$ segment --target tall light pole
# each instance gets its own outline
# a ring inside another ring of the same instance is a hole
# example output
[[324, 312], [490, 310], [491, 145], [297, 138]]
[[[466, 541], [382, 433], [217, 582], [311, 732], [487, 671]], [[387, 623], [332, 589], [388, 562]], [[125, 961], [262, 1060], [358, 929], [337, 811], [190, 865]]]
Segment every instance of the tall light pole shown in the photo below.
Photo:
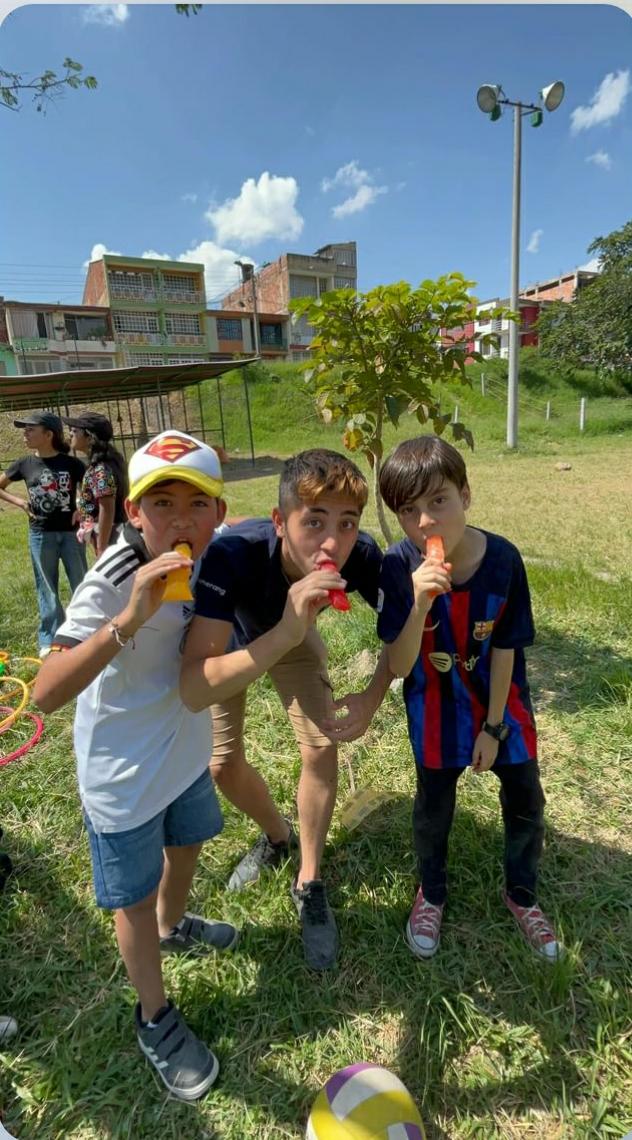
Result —
[[256, 356], [260, 356], [260, 341], [258, 321], [256, 287], [256, 283], [253, 264], [242, 260], [236, 260], [235, 264], [240, 267], [242, 284], [245, 285], [250, 279], [252, 283], [253, 314], [254, 336], [254, 347]]
[[530, 114], [532, 126], [539, 127], [543, 120], [543, 108], [550, 112], [558, 108], [564, 97], [565, 87], [561, 81], [557, 81], [544, 88], [539, 94], [539, 102], [535, 104], [525, 104], [511, 100], [506, 97], [501, 85], [483, 84], [477, 91], [477, 102], [479, 109], [490, 116], [491, 121], [497, 121], [501, 116], [502, 105], [514, 107], [513, 181], [510, 301], [510, 308], [518, 314], [518, 321], [509, 321], [509, 356], [507, 414], [507, 447], [517, 448], [518, 424], [518, 395], [520, 330], [519, 295], [520, 211], [521, 173], [521, 139], [522, 119], [525, 114]]

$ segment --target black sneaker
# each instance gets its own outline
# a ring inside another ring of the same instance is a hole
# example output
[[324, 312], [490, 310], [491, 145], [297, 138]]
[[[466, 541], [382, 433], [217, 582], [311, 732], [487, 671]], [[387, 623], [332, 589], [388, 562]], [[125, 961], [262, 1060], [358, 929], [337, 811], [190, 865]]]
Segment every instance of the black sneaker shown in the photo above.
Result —
[[142, 1023], [140, 1016], [140, 1003], [136, 1004], [135, 1014], [138, 1043], [142, 1051], [152, 1064], [169, 1091], [183, 1101], [194, 1101], [204, 1095], [217, 1078], [219, 1067], [217, 1059], [204, 1043], [190, 1030], [178, 1009], [170, 1002], [157, 1016], [153, 1026]]
[[262, 870], [279, 867], [289, 856], [292, 850], [296, 850], [298, 846], [298, 839], [292, 825], [291, 821], [287, 820], [290, 831], [288, 840], [273, 844], [264, 832], [260, 835], [251, 849], [241, 860], [231, 875], [228, 884], [228, 889], [232, 891], [239, 891], [248, 884], [258, 881]]
[[304, 883], [302, 889], [298, 889], [295, 882], [290, 890], [301, 922], [303, 943], [306, 962], [311, 969], [321, 971], [335, 967], [339, 940], [336, 921], [328, 902], [325, 885], [320, 879]]
[[208, 919], [185, 911], [184, 916], [170, 934], [160, 939], [160, 948], [163, 953], [175, 953], [202, 952], [212, 950], [225, 951], [232, 950], [237, 944], [240, 933], [238, 929], [230, 923]]

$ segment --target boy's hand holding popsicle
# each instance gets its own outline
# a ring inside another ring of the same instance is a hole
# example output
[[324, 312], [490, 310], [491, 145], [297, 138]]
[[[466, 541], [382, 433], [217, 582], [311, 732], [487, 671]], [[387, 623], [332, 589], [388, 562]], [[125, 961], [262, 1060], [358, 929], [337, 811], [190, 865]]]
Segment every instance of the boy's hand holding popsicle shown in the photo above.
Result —
[[449, 592], [451, 588], [451, 582], [450, 573], [452, 568], [451, 564], [444, 561], [445, 557], [444, 545], [441, 536], [430, 536], [426, 541], [425, 556], [421, 564], [412, 574], [412, 578], [415, 601], [417, 608], [428, 611], [432, 604], [432, 600], [440, 594]]

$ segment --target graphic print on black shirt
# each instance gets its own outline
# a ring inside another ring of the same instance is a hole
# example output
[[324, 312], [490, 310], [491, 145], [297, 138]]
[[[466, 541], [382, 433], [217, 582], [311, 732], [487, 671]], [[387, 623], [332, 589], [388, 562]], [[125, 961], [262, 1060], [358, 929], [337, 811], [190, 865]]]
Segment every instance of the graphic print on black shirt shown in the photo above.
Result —
[[84, 465], [75, 457], [60, 454], [44, 459], [37, 456], [27, 456], [11, 463], [5, 472], [10, 482], [25, 481], [32, 515], [30, 521], [31, 528], [38, 531], [69, 531], [73, 529], [72, 518], [76, 505], [76, 491], [84, 472]]

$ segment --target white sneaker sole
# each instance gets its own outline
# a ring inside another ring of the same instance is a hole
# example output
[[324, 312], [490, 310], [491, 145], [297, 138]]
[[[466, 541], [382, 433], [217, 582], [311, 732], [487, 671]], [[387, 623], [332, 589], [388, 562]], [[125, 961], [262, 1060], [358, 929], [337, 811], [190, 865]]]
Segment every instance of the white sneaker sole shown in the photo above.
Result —
[[406, 940], [409, 947], [414, 956], [424, 960], [432, 958], [438, 951], [440, 943], [440, 936], [433, 948], [427, 949], [419, 947], [415, 941], [410, 925], [410, 921], [408, 921], [406, 927]]

